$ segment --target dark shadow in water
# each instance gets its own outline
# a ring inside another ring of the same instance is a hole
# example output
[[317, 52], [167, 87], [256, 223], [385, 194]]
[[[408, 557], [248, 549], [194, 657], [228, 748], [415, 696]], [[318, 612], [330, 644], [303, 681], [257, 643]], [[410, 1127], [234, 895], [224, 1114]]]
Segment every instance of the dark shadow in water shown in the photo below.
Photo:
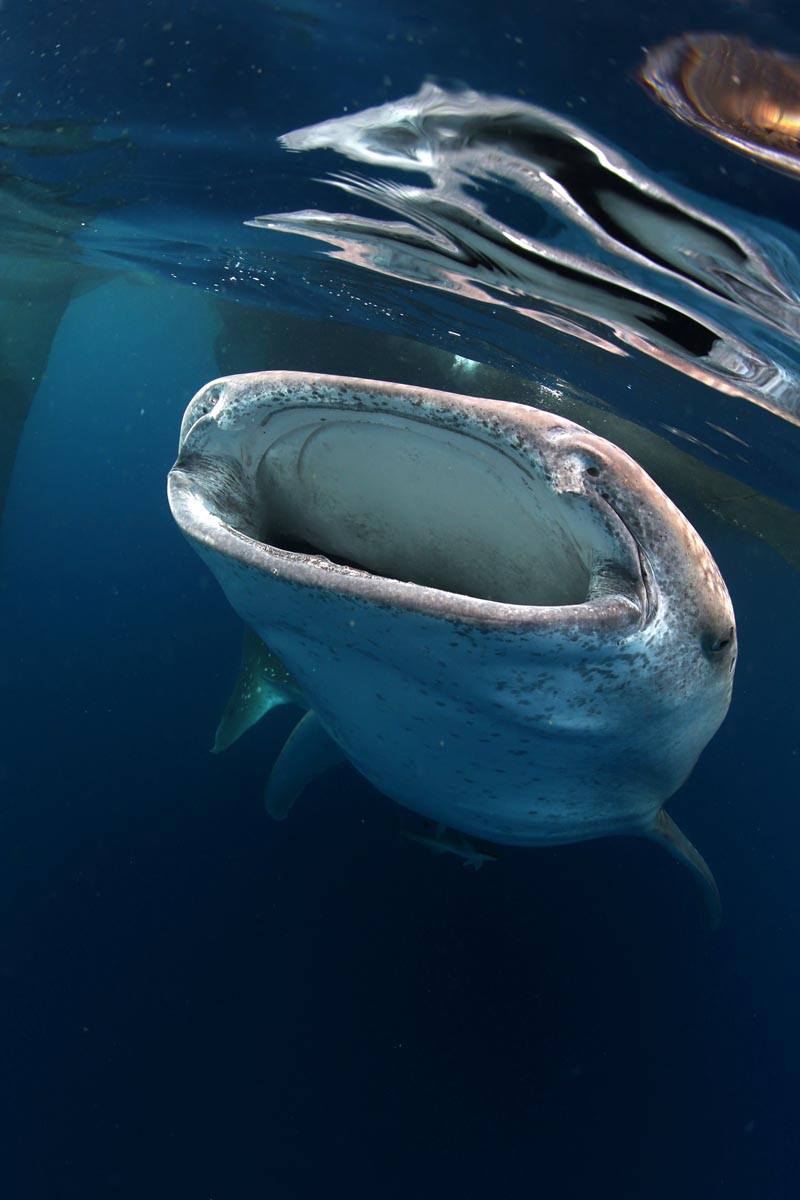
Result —
[[76, 240], [81, 231], [102, 211], [112, 206], [112, 201], [90, 202], [77, 198], [83, 185], [98, 178], [98, 170], [84, 167], [84, 178], [68, 161], [69, 182], [19, 173], [19, 161], [38, 158], [59, 159], [76, 155], [92, 157], [99, 150], [129, 143], [95, 140], [94, 126], [46, 121], [25, 125], [0, 126], [0, 225], [3, 231], [0, 249], [0, 387], [3, 391], [0, 412], [0, 520], [21, 433], [46, 366], [52, 343], [68, 304], [87, 290], [110, 277], [111, 271], [83, 261]]

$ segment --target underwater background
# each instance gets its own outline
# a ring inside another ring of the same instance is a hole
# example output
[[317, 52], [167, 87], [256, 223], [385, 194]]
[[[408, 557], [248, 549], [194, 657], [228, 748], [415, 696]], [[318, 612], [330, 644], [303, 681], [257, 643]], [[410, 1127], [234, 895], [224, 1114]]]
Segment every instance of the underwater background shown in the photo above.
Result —
[[[800, 181], [707, 138], [655, 103], [636, 78], [647, 48], [692, 30], [713, 30], [800, 55], [795, 6], [763, 0], [699, 4], [366, 2], [4, 3], [0, 8], [0, 471], [6, 497], [0, 533], [2, 752], [0, 759], [0, 1195], [11, 1200], [112, 1197], [237, 1198], [516, 1196], [784, 1200], [800, 1190], [800, 932], [797, 697]], [[717, 558], [736, 606], [740, 653], [730, 714], [669, 808], [715, 870], [725, 912], [719, 933], [704, 932], [691, 877], [647, 842], [619, 838], [551, 849], [509, 850], [476, 874], [407, 840], [408, 816], [350, 771], [319, 780], [284, 824], [270, 823], [261, 802], [265, 777], [297, 714], [275, 713], [222, 756], [208, 752], [238, 666], [242, 626], [170, 517], [164, 492], [184, 408], [198, 387], [221, 373], [274, 368], [342, 372], [541, 403], [544, 385], [561, 411], [624, 445], [683, 508]], [[505, 145], [502, 163], [472, 134], [474, 153], [438, 170], [448, 149], [416, 114], [386, 135], [367, 117], [367, 157], [342, 144], [302, 149], [277, 141], [291, 131], [418, 96], [427, 82], [481, 110], [501, 96], [561, 133], [561, 193], [526, 192], [528, 155], [553, 155], [554, 141]], [[648, 212], [602, 209], [609, 186], [573, 155], [576, 144], [614, 149]], [[591, 195], [605, 244], [563, 199]], [[442, 189], [441, 208], [391, 190], [368, 182]], [[492, 224], [495, 250], [472, 256], [478, 219]], [[690, 238], [694, 266], [678, 273], [671, 245]]]

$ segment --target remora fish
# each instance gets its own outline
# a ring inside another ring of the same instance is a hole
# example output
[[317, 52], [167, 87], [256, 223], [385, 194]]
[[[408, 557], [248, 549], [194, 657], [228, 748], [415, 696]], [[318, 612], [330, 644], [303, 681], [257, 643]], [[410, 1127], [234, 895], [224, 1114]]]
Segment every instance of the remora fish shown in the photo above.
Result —
[[449, 831], [439, 823], [432, 832], [420, 832], [404, 831], [404, 836], [437, 854], [449, 853], [462, 860], [463, 867], [478, 871], [485, 862], [497, 861], [497, 855], [487, 847], [480, 846], [454, 831]]
[[546, 846], [626, 833], [654, 838], [691, 868], [703, 885], [712, 920], [719, 906], [716, 885], [703, 859], [662, 808], [680, 786], [728, 711], [736, 653], [735, 621], [729, 594], [708, 549], [679, 511], [638, 465], [614, 445], [563, 418], [534, 408], [388, 383], [290, 372], [265, 372], [212, 381], [194, 397], [183, 419], [178, 460], [169, 475], [169, 500], [175, 520], [216, 576], [235, 610], [285, 664], [308, 708], [272, 772], [267, 806], [283, 816], [310, 778], [343, 757], [393, 800], [445, 826], [496, 843]]

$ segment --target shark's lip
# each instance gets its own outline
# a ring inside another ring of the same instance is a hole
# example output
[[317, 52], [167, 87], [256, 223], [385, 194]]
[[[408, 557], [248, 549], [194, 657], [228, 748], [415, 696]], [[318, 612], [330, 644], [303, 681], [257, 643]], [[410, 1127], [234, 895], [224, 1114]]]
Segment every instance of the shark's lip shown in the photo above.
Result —
[[[222, 399], [218, 380], [201, 391], [188, 410], [181, 437], [181, 454], [169, 477], [169, 500], [176, 520], [190, 540], [241, 565], [294, 584], [335, 593], [371, 604], [400, 608], [478, 626], [625, 636], [652, 618], [655, 592], [648, 581], [646, 555], [609, 495], [603, 496], [584, 472], [586, 452], [606, 459], [622, 453], [609, 443], [554, 415], [522, 406], [371, 381], [283, 373], [236, 377], [234, 398]], [[328, 401], [332, 409], [353, 410], [353, 389], [435, 426], [438, 420], [467, 414], [503, 424], [504, 435], [518, 437], [517, 427], [552, 459], [554, 492], [582, 493], [602, 516], [619, 546], [620, 564], [592, 578], [588, 596], [579, 603], [528, 604], [498, 601], [390, 577], [338, 563], [316, 553], [306, 553], [273, 545], [235, 527], [204, 494], [197, 481], [197, 463], [206, 456], [208, 436], [213, 426], [238, 419], [225, 412], [226, 403], [241, 413], [247, 411], [249, 388], [272, 389], [278, 398], [272, 411], [291, 409], [297, 389], [347, 387], [347, 400]], [[429, 407], [424, 418], [420, 414], [421, 403]], [[569, 470], [561, 470], [564, 460], [571, 460]]]
[[598, 502], [606, 506], [624, 529], [636, 551], [638, 563], [635, 578], [635, 588], [636, 600], [640, 613], [640, 624], [649, 624], [654, 617], [658, 606], [658, 593], [654, 583], [653, 573], [649, 563], [647, 553], [621, 514], [614, 506], [609, 497], [598, 496]]
[[241, 565], [303, 587], [331, 592], [370, 604], [403, 609], [479, 627], [504, 627], [546, 631], [564, 630], [576, 633], [623, 634], [641, 628], [646, 615], [639, 598], [645, 585], [631, 589], [631, 594], [617, 593], [591, 598], [574, 605], [518, 605], [483, 599], [377, 575], [327, 560], [320, 556], [281, 549], [244, 534], [210, 512], [200, 500], [187, 472], [176, 465], [168, 479], [168, 496], [172, 513], [185, 535], [200, 548], [220, 554]]

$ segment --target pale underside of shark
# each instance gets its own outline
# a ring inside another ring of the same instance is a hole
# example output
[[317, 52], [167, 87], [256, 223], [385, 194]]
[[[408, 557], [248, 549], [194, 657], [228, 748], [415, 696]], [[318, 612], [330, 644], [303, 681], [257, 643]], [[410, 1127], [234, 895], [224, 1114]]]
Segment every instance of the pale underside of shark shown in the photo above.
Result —
[[214, 381], [195, 396], [184, 417], [178, 461], [170, 474], [169, 498], [177, 523], [216, 575], [234, 608], [276, 658], [245, 666], [243, 704], [234, 704], [217, 737], [219, 748], [275, 703], [300, 703], [307, 709], [270, 775], [266, 804], [282, 817], [312, 778], [345, 758], [391, 799], [460, 834], [499, 844], [547, 845], [634, 833], [660, 841], [695, 871], [713, 914], [719, 899], [708, 866], [663, 810], [728, 711], [735, 657], [735, 624], [728, 592], [703, 541], [651, 479], [621, 450], [568, 421], [533, 408], [371, 381], [275, 372]]

